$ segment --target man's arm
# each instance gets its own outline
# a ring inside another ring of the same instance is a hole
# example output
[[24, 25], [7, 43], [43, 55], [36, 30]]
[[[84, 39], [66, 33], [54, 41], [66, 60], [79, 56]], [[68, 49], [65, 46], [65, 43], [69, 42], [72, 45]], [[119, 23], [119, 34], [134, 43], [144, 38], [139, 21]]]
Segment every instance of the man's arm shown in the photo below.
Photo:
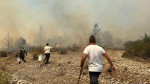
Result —
[[46, 50], [43, 50], [42, 54], [44, 54]]
[[80, 72], [82, 72], [83, 66], [87, 56], [87, 54], [83, 54], [80, 66]]
[[55, 47], [51, 47], [51, 49], [55, 49], [59, 47], [59, 43], [57, 43]]
[[84, 51], [87, 46], [88, 45], [83, 45], [82, 51], [84, 52]]
[[112, 61], [108, 55], [109, 54], [105, 53], [103, 55], [107, 60], [111, 66], [113, 68], [111, 69], [115, 71], [115, 67], [113, 65]]

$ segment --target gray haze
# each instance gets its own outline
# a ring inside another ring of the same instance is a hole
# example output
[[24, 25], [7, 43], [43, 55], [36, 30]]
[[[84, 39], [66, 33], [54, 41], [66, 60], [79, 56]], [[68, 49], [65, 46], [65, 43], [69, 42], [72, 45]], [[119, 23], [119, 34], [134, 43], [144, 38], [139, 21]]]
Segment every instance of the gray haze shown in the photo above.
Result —
[[51, 39], [57, 37], [62, 37], [65, 39], [67, 39], [66, 44], [78, 43], [82, 40], [88, 39], [89, 35], [92, 33], [93, 25], [97, 22], [102, 29], [102, 31], [108, 31], [112, 34], [114, 38], [120, 38], [124, 40], [133, 40], [138, 39], [140, 35], [144, 34], [145, 32], [150, 33], [150, 17], [150, 10], [149, 12], [150, 4], [150, 0], [0, 0], [0, 38], [1, 40], [7, 37], [8, 32], [9, 30], [10, 36], [10, 37], [15, 39], [21, 37], [22, 37], [26, 39], [28, 43], [33, 44], [35, 43], [36, 38], [39, 31], [39, 27], [42, 26], [44, 34], [43, 37], [45, 43], [48, 39]]

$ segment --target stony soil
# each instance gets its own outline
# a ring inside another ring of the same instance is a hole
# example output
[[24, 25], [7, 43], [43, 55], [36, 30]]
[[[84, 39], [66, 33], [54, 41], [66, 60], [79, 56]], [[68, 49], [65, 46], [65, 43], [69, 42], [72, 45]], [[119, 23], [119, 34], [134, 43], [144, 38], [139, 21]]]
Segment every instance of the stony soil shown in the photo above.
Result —
[[[16, 84], [77, 84], [79, 74], [79, 70], [80, 62], [82, 56], [82, 52], [69, 52], [66, 54], [62, 55], [56, 52], [54, 53], [52, 53], [50, 59], [50, 64], [46, 65], [43, 65], [43, 62], [39, 62], [35, 60], [31, 59], [33, 58], [32, 54], [30, 54], [25, 58], [27, 62], [28, 63], [24, 63], [18, 64], [15, 57], [11, 58], [4, 58], [8, 60], [5, 63], [0, 60], [1, 64], [5, 64], [5, 65], [2, 69], [10, 73], [12, 73], [12, 78], [11, 83]], [[116, 72], [109, 73], [107, 70], [110, 68], [109, 63], [103, 57], [103, 72], [100, 76], [99, 79], [99, 83], [102, 84], [149, 84], [150, 82], [150, 62], [138, 61], [126, 58], [122, 58], [121, 55], [122, 55], [124, 51], [114, 50], [107, 50], [107, 52], [110, 56], [113, 62], [116, 67]], [[84, 69], [83, 73], [81, 77], [80, 84], [89, 84], [89, 77], [88, 70]]]

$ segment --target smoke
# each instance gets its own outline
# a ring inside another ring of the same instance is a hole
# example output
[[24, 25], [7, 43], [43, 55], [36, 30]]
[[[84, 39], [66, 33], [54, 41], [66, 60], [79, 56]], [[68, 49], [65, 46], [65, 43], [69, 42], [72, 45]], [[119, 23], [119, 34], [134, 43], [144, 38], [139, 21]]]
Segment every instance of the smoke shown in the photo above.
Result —
[[22, 37], [26, 39], [28, 43], [33, 44], [35, 43], [35, 38], [38, 33], [40, 25], [43, 29], [45, 42], [50, 39], [61, 37], [66, 40], [66, 45], [70, 45], [72, 44], [81, 42], [81, 40], [88, 40], [88, 38], [92, 31], [93, 27], [93, 25], [97, 22], [102, 29], [102, 31], [108, 31], [116, 38], [120, 38], [124, 40], [134, 40], [138, 38], [140, 34], [144, 34], [145, 32], [149, 33], [150, 31], [150, 27], [149, 23], [150, 21], [149, 16], [150, 18], [150, 13], [148, 9], [150, 8], [150, 1], [148, 0], [132, 0], [128, 1], [124, 0], [83, 0], [74, 0], [76, 1], [68, 0], [16, 0], [0, 0], [0, 31], [1, 35], [0, 39], [2, 40], [7, 34], [9, 30], [10, 33], [12, 38], [16, 39], [17, 38]]

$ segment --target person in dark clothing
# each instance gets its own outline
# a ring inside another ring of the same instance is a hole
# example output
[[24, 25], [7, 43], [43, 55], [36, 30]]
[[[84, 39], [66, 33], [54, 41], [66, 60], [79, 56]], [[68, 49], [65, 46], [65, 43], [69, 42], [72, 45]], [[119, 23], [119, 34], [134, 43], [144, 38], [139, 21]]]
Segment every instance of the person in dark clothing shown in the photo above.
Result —
[[[20, 55], [20, 60], [22, 60], [26, 63], [25, 57], [25, 53], [27, 56], [27, 54], [26, 50], [22, 47], [21, 46]], [[21, 61], [18, 63], [21, 64]]]

